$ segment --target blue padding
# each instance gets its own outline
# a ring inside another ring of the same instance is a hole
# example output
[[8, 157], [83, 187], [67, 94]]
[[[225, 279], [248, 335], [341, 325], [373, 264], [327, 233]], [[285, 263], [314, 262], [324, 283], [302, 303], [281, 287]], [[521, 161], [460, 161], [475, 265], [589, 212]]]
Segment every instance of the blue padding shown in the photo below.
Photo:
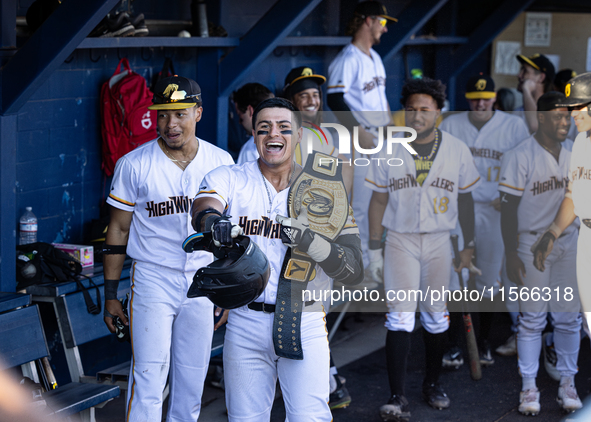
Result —
[[[103, 320], [103, 313], [95, 314], [88, 313], [82, 292], [78, 292], [56, 298], [56, 314], [62, 328], [62, 332], [66, 347], [71, 348], [105, 336], [111, 335]], [[130, 278], [120, 281], [118, 292], [118, 297], [124, 297], [129, 292], [130, 284]], [[104, 308], [104, 286], [100, 285], [99, 288], [101, 296], [101, 308]], [[92, 299], [96, 302], [96, 289], [92, 288], [88, 290]]]
[[31, 297], [29, 294], [25, 294], [6, 292], [0, 292], [0, 313], [15, 309], [20, 307], [27, 306], [31, 303]]
[[49, 355], [37, 305], [32, 306], [0, 314], [0, 358], [6, 367], [14, 367]]
[[47, 410], [52, 414], [64, 417], [77, 413], [119, 396], [120, 392], [119, 386], [96, 384], [89, 384], [73, 382], [59, 387], [55, 390], [44, 393], [43, 396], [47, 403]]

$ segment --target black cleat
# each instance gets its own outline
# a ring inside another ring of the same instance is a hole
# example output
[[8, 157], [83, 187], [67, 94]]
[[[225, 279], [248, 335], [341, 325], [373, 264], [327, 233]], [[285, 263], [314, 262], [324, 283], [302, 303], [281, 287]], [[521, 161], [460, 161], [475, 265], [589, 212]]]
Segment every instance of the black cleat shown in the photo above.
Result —
[[349, 406], [351, 402], [351, 397], [346, 387], [343, 384], [342, 386], [329, 395], [329, 405], [330, 409], [338, 409], [345, 408]]
[[384, 422], [388, 421], [397, 422], [405, 422], [410, 420], [410, 408], [408, 400], [403, 396], [396, 395], [392, 395], [387, 404], [382, 405], [380, 409], [380, 416]]
[[439, 383], [428, 384], [424, 383], [423, 386], [423, 397], [426, 402], [432, 407], [439, 410], [449, 408], [450, 404], [450, 400], [439, 384]]

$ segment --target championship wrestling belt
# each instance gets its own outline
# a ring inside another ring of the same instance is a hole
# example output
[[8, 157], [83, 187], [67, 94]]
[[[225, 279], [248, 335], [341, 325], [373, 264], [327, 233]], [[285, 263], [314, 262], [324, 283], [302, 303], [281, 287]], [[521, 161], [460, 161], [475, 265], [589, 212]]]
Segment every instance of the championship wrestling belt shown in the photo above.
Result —
[[[300, 214], [302, 207], [306, 207], [310, 230], [330, 241], [334, 241], [345, 226], [348, 217], [349, 205], [346, 191], [342, 178], [342, 171], [338, 164], [337, 158], [316, 151], [314, 154], [308, 157], [305, 167], [290, 188], [288, 200], [288, 217], [297, 218]], [[301, 346], [301, 315], [304, 305], [302, 294], [307, 287], [309, 281], [315, 277], [315, 262], [305, 253], [295, 248], [288, 248], [283, 263], [279, 279], [273, 327], [273, 340], [276, 356], [299, 360], [303, 360], [303, 352]]]

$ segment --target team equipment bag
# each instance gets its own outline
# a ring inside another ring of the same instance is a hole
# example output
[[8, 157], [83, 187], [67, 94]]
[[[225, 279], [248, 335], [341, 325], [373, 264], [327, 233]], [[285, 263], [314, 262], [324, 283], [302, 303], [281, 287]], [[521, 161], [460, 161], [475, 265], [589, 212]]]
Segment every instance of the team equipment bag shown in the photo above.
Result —
[[140, 75], [132, 71], [127, 58], [122, 58], [119, 63], [112, 77], [103, 84], [100, 95], [101, 107], [102, 154], [103, 158], [102, 168], [107, 176], [112, 176], [115, 165], [118, 159], [138, 146], [157, 137], [156, 125], [157, 111], [148, 110], [148, 106], [152, 105], [152, 93], [148, 88], [145, 79]]
[[[17, 283], [17, 290], [25, 289], [29, 286], [37, 284], [57, 283], [66, 282], [76, 282], [78, 288], [82, 291], [88, 312], [92, 314], [98, 314], [101, 310], [101, 299], [99, 289], [90, 277], [85, 276], [81, 274], [82, 268], [81, 263], [73, 256], [57, 248], [50, 244], [42, 242], [37, 242], [29, 244], [17, 246], [17, 269], [16, 273]], [[87, 288], [80, 281], [80, 277], [87, 278], [90, 288], [95, 288], [97, 303], [94, 303]]]

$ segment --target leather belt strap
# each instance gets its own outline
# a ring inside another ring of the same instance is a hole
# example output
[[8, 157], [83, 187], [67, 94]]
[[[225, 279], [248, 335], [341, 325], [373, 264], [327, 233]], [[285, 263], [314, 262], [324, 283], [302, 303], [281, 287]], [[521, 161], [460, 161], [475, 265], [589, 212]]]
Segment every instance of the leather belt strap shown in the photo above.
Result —
[[[264, 313], [274, 313], [276, 308], [276, 304], [269, 304], [261, 302], [253, 302], [249, 304], [248, 303], [248, 308], [255, 311], [261, 311]], [[304, 306], [307, 307], [312, 305], [316, 302], [313, 299], [312, 301], [308, 301], [304, 303]]]

